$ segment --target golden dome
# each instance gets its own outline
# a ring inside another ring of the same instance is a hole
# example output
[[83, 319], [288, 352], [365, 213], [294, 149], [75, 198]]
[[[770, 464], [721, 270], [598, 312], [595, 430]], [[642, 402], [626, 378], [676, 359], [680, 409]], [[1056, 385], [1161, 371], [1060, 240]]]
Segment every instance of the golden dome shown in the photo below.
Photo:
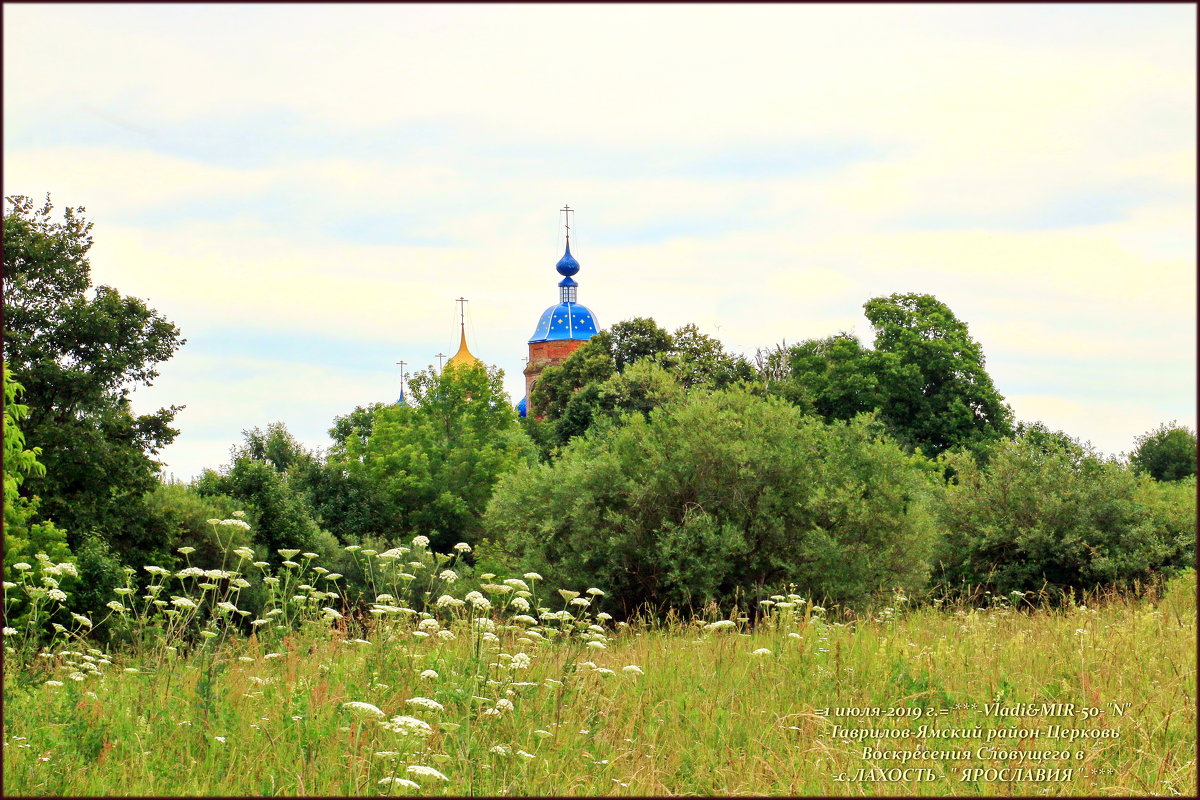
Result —
[[466, 340], [465, 333], [465, 326], [461, 326], [460, 349], [448, 360], [447, 365], [453, 365], [457, 367], [464, 366], [474, 366], [478, 365], [482, 366], [482, 362], [469, 351]]

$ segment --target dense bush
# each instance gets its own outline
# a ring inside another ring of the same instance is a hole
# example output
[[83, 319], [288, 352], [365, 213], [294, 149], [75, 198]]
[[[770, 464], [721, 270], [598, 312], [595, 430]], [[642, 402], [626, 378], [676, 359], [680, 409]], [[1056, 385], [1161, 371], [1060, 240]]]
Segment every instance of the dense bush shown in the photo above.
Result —
[[1136, 470], [1148, 474], [1158, 481], [1173, 481], [1196, 475], [1197, 451], [1197, 436], [1191, 429], [1172, 423], [1162, 425], [1138, 438], [1130, 462]]
[[526, 564], [562, 585], [606, 586], [628, 610], [642, 604], [683, 606], [791, 583], [814, 597], [854, 604], [883, 588], [920, 586], [925, 580], [933, 529], [925, 508], [925, 495], [932, 490], [928, 463], [906, 456], [865, 418], [850, 423], [826, 424], [779, 400], [758, 398], [744, 389], [694, 393], [679, 402], [625, 418], [625, 423], [572, 440], [555, 463], [518, 470], [500, 480], [484, 521], [490, 535]]
[[1100, 458], [1089, 448], [1062, 435], [1048, 438], [1041, 429], [1030, 429], [1015, 439], [995, 444], [984, 467], [971, 454], [955, 453], [943, 458], [956, 474], [937, 511], [945, 534], [935, 554], [935, 576], [952, 585], [971, 583], [989, 587], [996, 593], [1037, 590], [1044, 586], [1085, 588], [1149, 578], [1154, 571], [1190, 560], [1186, 547], [1195, 534], [1194, 499], [1187, 491], [1163, 492], [1114, 461]]

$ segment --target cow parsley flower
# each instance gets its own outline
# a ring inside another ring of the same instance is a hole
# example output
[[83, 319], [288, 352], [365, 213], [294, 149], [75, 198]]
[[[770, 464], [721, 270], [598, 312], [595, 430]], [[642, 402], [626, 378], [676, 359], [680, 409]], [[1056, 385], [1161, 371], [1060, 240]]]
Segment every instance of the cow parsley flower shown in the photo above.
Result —
[[412, 543], [413, 547], [428, 547], [430, 541], [427, 536], [419, 535], [413, 538]]
[[622, 668], [622, 671], [629, 674], [644, 675], [644, 672], [639, 666], [630, 664]]
[[469, 553], [473, 550], [470, 545], [464, 542], [460, 542], [455, 544], [453, 548], [456, 552], [463, 554]]
[[435, 670], [427, 669], [420, 673], [420, 678], [428, 680], [435, 680], [440, 676]]
[[736, 627], [736, 623], [731, 620], [726, 619], [715, 621], [704, 626], [704, 630], [717, 630], [728, 629]]
[[403, 787], [413, 789], [420, 789], [419, 784], [409, 779], [391, 776], [382, 778], [378, 782], [379, 785], [390, 785]]
[[756, 656], [767, 656], [772, 655], [772, 651], [767, 648], [763, 647], [764, 648], [759, 648], [751, 652], [751, 655]]
[[403, 736], [412, 736], [422, 738], [432, 735], [432, 727], [424, 721], [417, 718], [405, 715], [400, 715], [379, 723], [381, 726], [388, 730]]
[[185, 597], [173, 596], [171, 602], [172, 604], [179, 608], [188, 609], [194, 609], [198, 607], [193, 601]]
[[439, 712], [444, 711], [444, 706], [435, 700], [423, 697], [414, 697], [406, 700], [406, 703], [429, 710]]
[[436, 769], [428, 766], [420, 765], [409, 765], [406, 770], [407, 773], [425, 777], [430, 777], [439, 779], [447, 782], [450, 780], [445, 775]]
[[195, 548], [190, 546], [178, 547], [176, 551], [186, 556], [194, 552], [195, 552]]
[[448, 584], [454, 583], [458, 578], [457, 573], [452, 570], [446, 569], [441, 572], [438, 577], [441, 580]]
[[385, 716], [384, 712], [376, 706], [369, 703], [358, 701], [349, 701], [341, 705], [357, 717], [377, 717], [381, 718]]

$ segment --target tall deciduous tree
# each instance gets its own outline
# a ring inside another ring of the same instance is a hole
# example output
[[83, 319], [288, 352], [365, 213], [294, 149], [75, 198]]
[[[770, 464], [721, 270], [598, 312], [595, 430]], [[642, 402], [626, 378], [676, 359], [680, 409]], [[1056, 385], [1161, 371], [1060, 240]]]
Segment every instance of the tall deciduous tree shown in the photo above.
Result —
[[84, 208], [65, 209], [62, 220], [53, 219], [50, 199], [38, 209], [30, 198], [13, 196], [3, 222], [5, 360], [22, 376], [31, 413], [25, 425], [28, 444], [41, 448], [46, 475], [28, 477], [28, 489], [41, 497], [40, 517], [58, 522], [75, 538], [90, 530], [99, 532], [120, 551], [130, 555], [143, 549], [134, 532], [142, 496], [155, 485], [158, 463], [152, 458], [179, 433], [170, 424], [180, 407], [173, 406], [142, 415], [133, 414], [127, 396], [134, 384], [149, 384], [158, 376], [157, 366], [183, 344], [178, 328], [141, 300], [124, 296], [109, 286], [92, 287], [88, 252], [92, 244], [92, 224], [83, 218]]
[[1130, 462], [1134, 469], [1148, 474], [1158, 481], [1174, 481], [1196, 474], [1197, 452], [1197, 436], [1192, 430], [1174, 423], [1164, 424], [1138, 438]]
[[948, 307], [929, 294], [895, 294], [882, 298], [875, 298], [865, 303], [865, 313], [875, 330], [875, 359], [880, 391], [879, 410], [898, 438], [932, 456], [954, 447], [973, 447], [1013, 435], [1012, 414], [986, 371], [982, 347], [969, 335], [967, 324], [957, 319]]
[[790, 349], [788, 377], [770, 384], [770, 391], [827, 420], [845, 420], [874, 409], [898, 442], [934, 457], [950, 448], [963, 447], [980, 450], [986, 443], [1013, 435], [1012, 414], [985, 370], [982, 349], [948, 307], [930, 295], [896, 294], [867, 301], [865, 311], [875, 330], [874, 349], [865, 348], [853, 334], [843, 333], [823, 339], [812, 339]]
[[376, 531], [385, 535], [429, 535], [433, 547], [444, 551], [460, 541], [476, 544], [482, 532], [480, 518], [499, 476], [536, 457], [533, 445], [522, 429], [502, 385], [503, 372], [481, 366], [448, 366], [439, 374], [431, 370], [416, 373], [409, 381], [409, 398], [412, 405], [383, 407], [375, 412], [367, 436], [349, 435], [339, 467], [372, 487], [395, 512], [396, 530]]

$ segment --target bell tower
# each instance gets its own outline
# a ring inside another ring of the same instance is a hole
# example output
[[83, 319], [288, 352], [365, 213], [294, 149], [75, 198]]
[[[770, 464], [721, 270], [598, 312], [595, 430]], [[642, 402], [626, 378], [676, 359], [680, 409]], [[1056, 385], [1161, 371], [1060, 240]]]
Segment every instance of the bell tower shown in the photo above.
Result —
[[526, 381], [526, 394], [523, 403], [518, 406], [523, 416], [535, 412], [529, 399], [535, 382], [545, 367], [559, 364], [600, 329], [591, 311], [577, 302], [578, 284], [573, 278], [581, 267], [570, 251], [570, 216], [574, 211], [566, 206], [561, 210], [565, 217], [566, 237], [565, 253], [556, 264], [556, 271], [563, 277], [559, 284], [559, 302], [545, 310], [539, 320], [533, 336], [528, 340], [529, 354], [524, 373]]

